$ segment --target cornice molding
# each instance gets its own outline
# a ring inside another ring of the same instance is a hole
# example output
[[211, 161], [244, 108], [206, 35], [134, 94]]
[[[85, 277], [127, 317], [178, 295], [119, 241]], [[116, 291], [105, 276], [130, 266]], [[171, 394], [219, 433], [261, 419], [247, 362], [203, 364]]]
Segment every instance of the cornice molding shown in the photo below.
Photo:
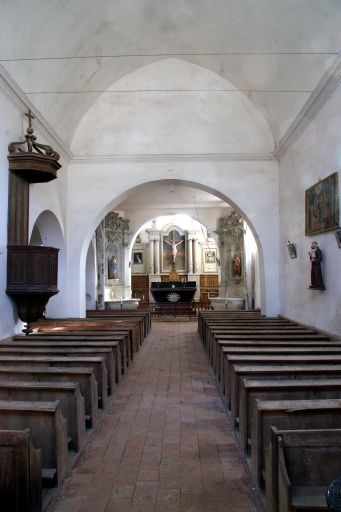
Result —
[[26, 113], [29, 109], [34, 113], [35, 118], [32, 124], [47, 137], [49, 143], [68, 161], [72, 160], [73, 155], [69, 148], [46, 119], [36, 107], [28, 98], [16, 82], [12, 78], [4, 67], [4, 66], [0, 64], [0, 90], [15, 108], [22, 114]]
[[173, 162], [177, 161], [181, 162], [188, 161], [194, 161], [205, 162], [210, 161], [219, 162], [230, 161], [234, 162], [243, 161], [277, 161], [276, 157], [272, 154], [238, 154], [210, 153], [208, 154], [150, 154], [128, 155], [102, 155], [104, 156], [91, 155], [83, 156], [79, 155], [75, 155], [72, 160], [72, 163], [80, 163], [84, 164], [91, 163], [114, 163], [118, 162], [131, 163], [158, 162]]
[[282, 158], [293, 145], [330, 98], [341, 82], [341, 55], [339, 55], [336, 61], [327, 71], [324, 75], [299, 112], [295, 119], [279, 142], [274, 152], [274, 156], [279, 159]]

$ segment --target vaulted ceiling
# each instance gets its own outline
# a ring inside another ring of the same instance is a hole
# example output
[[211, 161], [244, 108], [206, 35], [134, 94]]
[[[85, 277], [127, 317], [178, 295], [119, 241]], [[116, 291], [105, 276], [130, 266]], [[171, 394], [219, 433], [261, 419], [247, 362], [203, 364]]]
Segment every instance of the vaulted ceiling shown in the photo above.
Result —
[[74, 155], [84, 157], [97, 155], [212, 154], [271, 155], [281, 143], [303, 108], [337, 63], [341, 44], [341, 0], [208, 0], [44, 0], [1, 0], [0, 63], [27, 96], [37, 112], [47, 120]]

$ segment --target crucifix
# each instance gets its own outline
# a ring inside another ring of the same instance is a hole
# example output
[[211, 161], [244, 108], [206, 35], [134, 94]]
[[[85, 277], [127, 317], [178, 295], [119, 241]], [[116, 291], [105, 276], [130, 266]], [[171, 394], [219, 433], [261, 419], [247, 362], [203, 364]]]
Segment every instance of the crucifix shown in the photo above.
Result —
[[173, 264], [175, 264], [177, 253], [177, 246], [181, 244], [183, 241], [184, 240], [180, 240], [177, 244], [174, 238], [174, 230], [173, 232], [173, 239], [170, 241], [169, 241], [165, 239], [164, 240], [167, 244], [171, 246]]
[[35, 119], [35, 117], [31, 110], [29, 108], [28, 113], [25, 113], [25, 116], [28, 117], [29, 121], [29, 125], [27, 131], [28, 133], [33, 132], [32, 121], [32, 119]]

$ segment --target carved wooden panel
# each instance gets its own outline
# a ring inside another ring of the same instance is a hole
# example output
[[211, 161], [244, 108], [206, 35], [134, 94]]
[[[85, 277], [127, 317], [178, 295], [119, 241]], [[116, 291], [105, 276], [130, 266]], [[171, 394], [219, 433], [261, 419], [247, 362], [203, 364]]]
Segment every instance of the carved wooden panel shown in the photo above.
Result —
[[149, 276], [147, 275], [132, 275], [132, 288], [149, 288]]
[[9, 173], [8, 223], [8, 245], [28, 245], [28, 224], [29, 202], [29, 183], [25, 180], [12, 173]]
[[203, 287], [217, 287], [219, 286], [218, 279], [218, 275], [200, 275], [200, 286]]
[[51, 289], [56, 290], [57, 283], [58, 249], [49, 247], [27, 246], [8, 246], [8, 276], [7, 291], [21, 289], [23, 291], [28, 288], [40, 289], [42, 291], [46, 291]]

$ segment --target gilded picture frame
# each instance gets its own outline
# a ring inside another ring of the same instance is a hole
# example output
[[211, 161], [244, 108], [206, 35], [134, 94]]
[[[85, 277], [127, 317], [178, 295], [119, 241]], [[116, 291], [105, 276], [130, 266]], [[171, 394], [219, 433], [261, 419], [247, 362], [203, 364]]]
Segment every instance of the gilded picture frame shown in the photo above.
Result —
[[310, 236], [339, 228], [339, 209], [338, 186], [338, 173], [334, 171], [334, 173], [316, 183], [305, 191], [305, 235]]

